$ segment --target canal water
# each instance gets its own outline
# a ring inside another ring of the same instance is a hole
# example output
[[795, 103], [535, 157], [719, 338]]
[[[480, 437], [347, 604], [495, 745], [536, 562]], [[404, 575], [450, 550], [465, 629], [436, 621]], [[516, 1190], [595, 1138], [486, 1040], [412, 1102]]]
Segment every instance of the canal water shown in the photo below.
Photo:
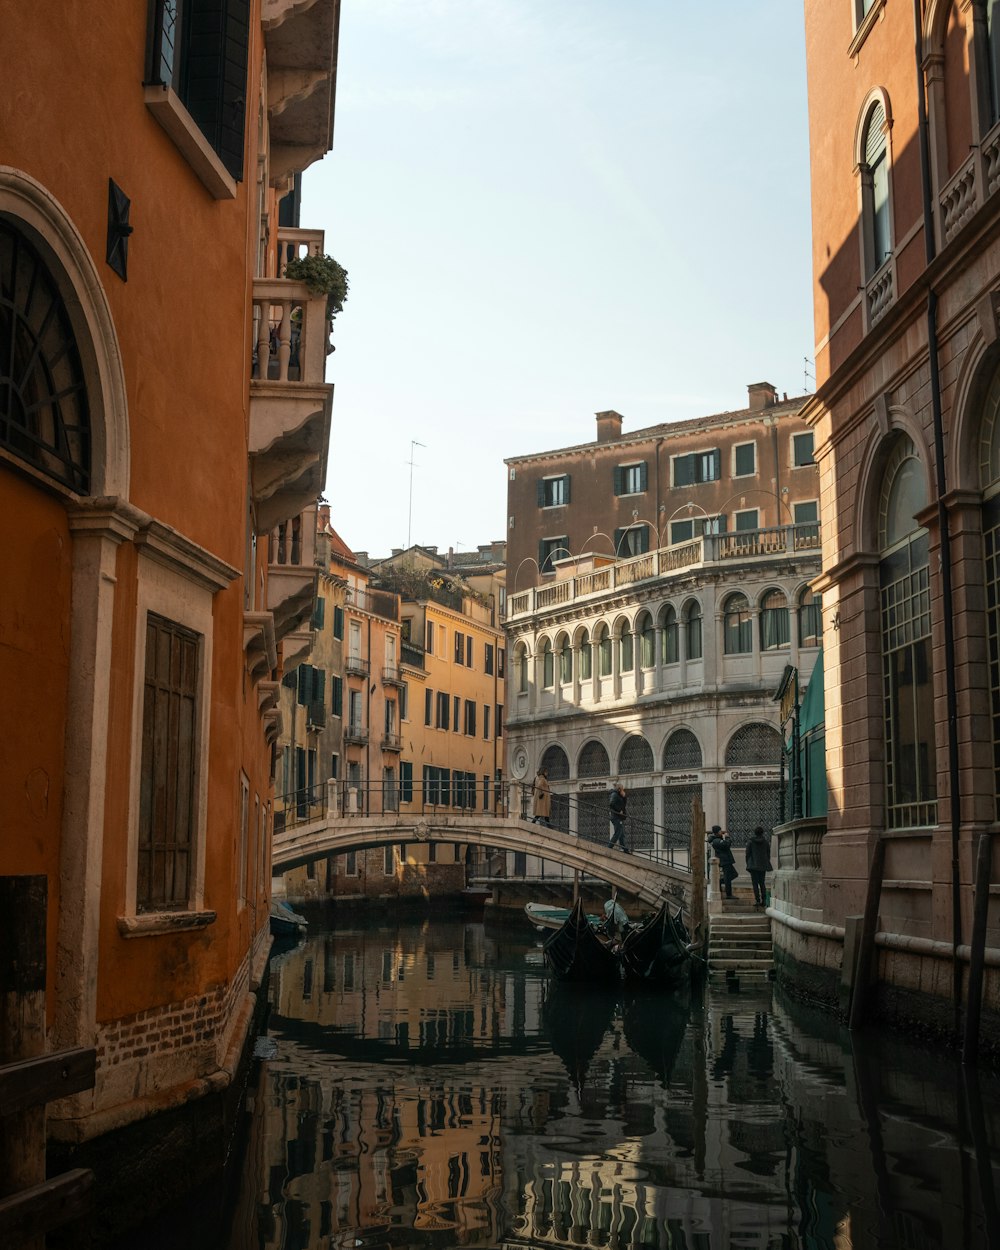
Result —
[[217, 1237], [174, 1232], [162, 1245], [214, 1245], [227, 1250], [380, 1250], [384, 1247], [642, 1247], [678, 1250], [879, 1250], [1000, 1248], [994, 1169], [1000, 1157], [999, 1083], [887, 1034], [854, 1041], [830, 1019], [786, 999], [768, 983], [706, 989], [698, 1002], [576, 991], [552, 982], [543, 967], [539, 935], [525, 922], [487, 923], [435, 919], [341, 928], [274, 954], [266, 1058], [254, 1067], [248, 1099], [246, 1140], [239, 1185]]

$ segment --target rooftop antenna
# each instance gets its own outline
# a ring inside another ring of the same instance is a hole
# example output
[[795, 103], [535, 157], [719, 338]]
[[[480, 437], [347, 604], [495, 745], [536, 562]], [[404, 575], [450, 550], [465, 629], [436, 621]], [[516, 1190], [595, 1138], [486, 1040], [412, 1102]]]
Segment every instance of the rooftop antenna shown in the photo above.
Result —
[[407, 533], [407, 550], [411, 545], [412, 513], [413, 479], [413, 473], [414, 461], [413, 456], [414, 448], [418, 446], [427, 449], [425, 445], [416, 440], [411, 440], [411, 454], [409, 462], [410, 469], [409, 482], [408, 530]]
[[804, 390], [808, 393], [810, 389], [809, 382], [812, 381], [814, 389], [815, 385], [814, 363], [810, 358], [803, 356], [804, 366]]

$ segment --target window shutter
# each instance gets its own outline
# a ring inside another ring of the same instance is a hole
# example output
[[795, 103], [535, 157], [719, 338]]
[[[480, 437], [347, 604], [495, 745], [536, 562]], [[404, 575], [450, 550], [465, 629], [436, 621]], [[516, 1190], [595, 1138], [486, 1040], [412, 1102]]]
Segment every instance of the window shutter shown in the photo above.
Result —
[[674, 458], [674, 486], [681, 486], [693, 484], [694, 480], [694, 453]]
[[314, 685], [312, 702], [322, 705], [325, 700], [325, 670], [321, 669], [313, 669], [313, 675]]
[[721, 453], [720, 449], [716, 449], [712, 452], [713, 460], [713, 480], [717, 481], [721, 479]]
[[243, 180], [250, 0], [193, 0], [188, 10], [184, 31], [183, 77], [180, 94], [191, 115], [234, 179]]
[[565, 483], [564, 492], [564, 503], [569, 504], [571, 500], [571, 475], [566, 474], [564, 478]]
[[335, 605], [333, 612], [333, 633], [335, 638], [342, 640], [344, 631], [344, 613], [342, 607]]
[[467, 636], [466, 641], [466, 667], [473, 668], [473, 640], [472, 636]]
[[464, 648], [463, 643], [463, 637], [462, 633], [456, 630], [454, 636], [454, 640], [455, 662], [459, 664], [463, 663]]
[[613, 471], [614, 493], [617, 497], [624, 493], [624, 472], [621, 466], [615, 466]]
[[647, 462], [643, 461], [639, 467], [639, 490], [644, 492], [647, 488]]
[[302, 705], [307, 705], [310, 700], [312, 676], [311, 675], [311, 666], [302, 663], [297, 670], [298, 677], [297, 688], [297, 702]]
[[312, 629], [322, 629], [325, 617], [325, 600], [321, 597], [317, 597], [314, 602], [314, 606], [311, 623]]
[[429, 688], [425, 690], [425, 725], [429, 727], [432, 723], [433, 693]]
[[545, 506], [545, 481], [541, 477], [537, 482], [537, 504], [539, 508]]
[[884, 131], [885, 115], [883, 105], [879, 102], [874, 105], [869, 114], [865, 144], [865, 162], [869, 167], [875, 164], [885, 148], [885, 136]]
[[337, 716], [342, 716], [342, 679], [338, 676], [334, 675], [331, 679], [331, 709], [333, 714]]
[[646, 554], [649, 550], [649, 527], [646, 524], [639, 529], [639, 538], [637, 554]]
[[614, 535], [614, 544], [616, 558], [619, 554], [621, 545], [625, 532], [625, 528], [616, 528]]
[[546, 561], [548, 557], [548, 550], [546, 540], [540, 540], [538, 550], [538, 564], [540, 572], [546, 572]]

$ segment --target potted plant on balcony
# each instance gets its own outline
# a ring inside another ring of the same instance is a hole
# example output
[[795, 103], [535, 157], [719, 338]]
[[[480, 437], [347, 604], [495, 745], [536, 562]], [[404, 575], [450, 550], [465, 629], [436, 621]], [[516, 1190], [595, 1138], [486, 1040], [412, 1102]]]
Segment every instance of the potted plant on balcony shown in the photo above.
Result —
[[[299, 257], [293, 257], [286, 263], [284, 276], [289, 279], [303, 281], [313, 295], [327, 295], [326, 309], [327, 333], [332, 333], [333, 319], [341, 311], [349, 289], [347, 271], [333, 257], [326, 254], [309, 254]], [[328, 345], [328, 352], [333, 350], [332, 345]]]

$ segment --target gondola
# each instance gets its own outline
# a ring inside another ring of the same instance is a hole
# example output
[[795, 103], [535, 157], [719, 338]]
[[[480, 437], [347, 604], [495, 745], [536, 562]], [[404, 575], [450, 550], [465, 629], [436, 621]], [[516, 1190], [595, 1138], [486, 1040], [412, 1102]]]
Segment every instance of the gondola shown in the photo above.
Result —
[[619, 1002], [619, 987], [615, 985], [593, 990], [569, 983], [554, 981], [548, 985], [541, 1012], [542, 1025], [553, 1051], [562, 1061], [577, 1091], [581, 1090], [585, 1082], [589, 1065], [605, 1036]]
[[621, 944], [620, 957], [624, 979], [629, 984], [672, 990], [690, 984], [693, 962], [682, 921], [675, 920], [668, 904], [664, 903], [656, 914], [639, 927], [627, 930]]
[[[524, 908], [526, 914], [536, 928], [555, 930], [561, 928], [572, 912], [570, 908], [527, 902]], [[602, 918], [595, 914], [588, 914], [586, 919], [595, 927], [599, 925]]]
[[620, 983], [621, 978], [621, 965], [617, 949], [606, 939], [599, 936], [585, 914], [582, 901], [578, 901], [559, 930], [546, 940], [543, 947], [545, 962], [554, 975], [561, 980], [607, 985]]
[[641, 1057], [664, 1082], [669, 1083], [685, 1038], [690, 1014], [690, 1004], [680, 996], [663, 997], [637, 993], [626, 993], [622, 1016], [625, 1039], [634, 1053]]

